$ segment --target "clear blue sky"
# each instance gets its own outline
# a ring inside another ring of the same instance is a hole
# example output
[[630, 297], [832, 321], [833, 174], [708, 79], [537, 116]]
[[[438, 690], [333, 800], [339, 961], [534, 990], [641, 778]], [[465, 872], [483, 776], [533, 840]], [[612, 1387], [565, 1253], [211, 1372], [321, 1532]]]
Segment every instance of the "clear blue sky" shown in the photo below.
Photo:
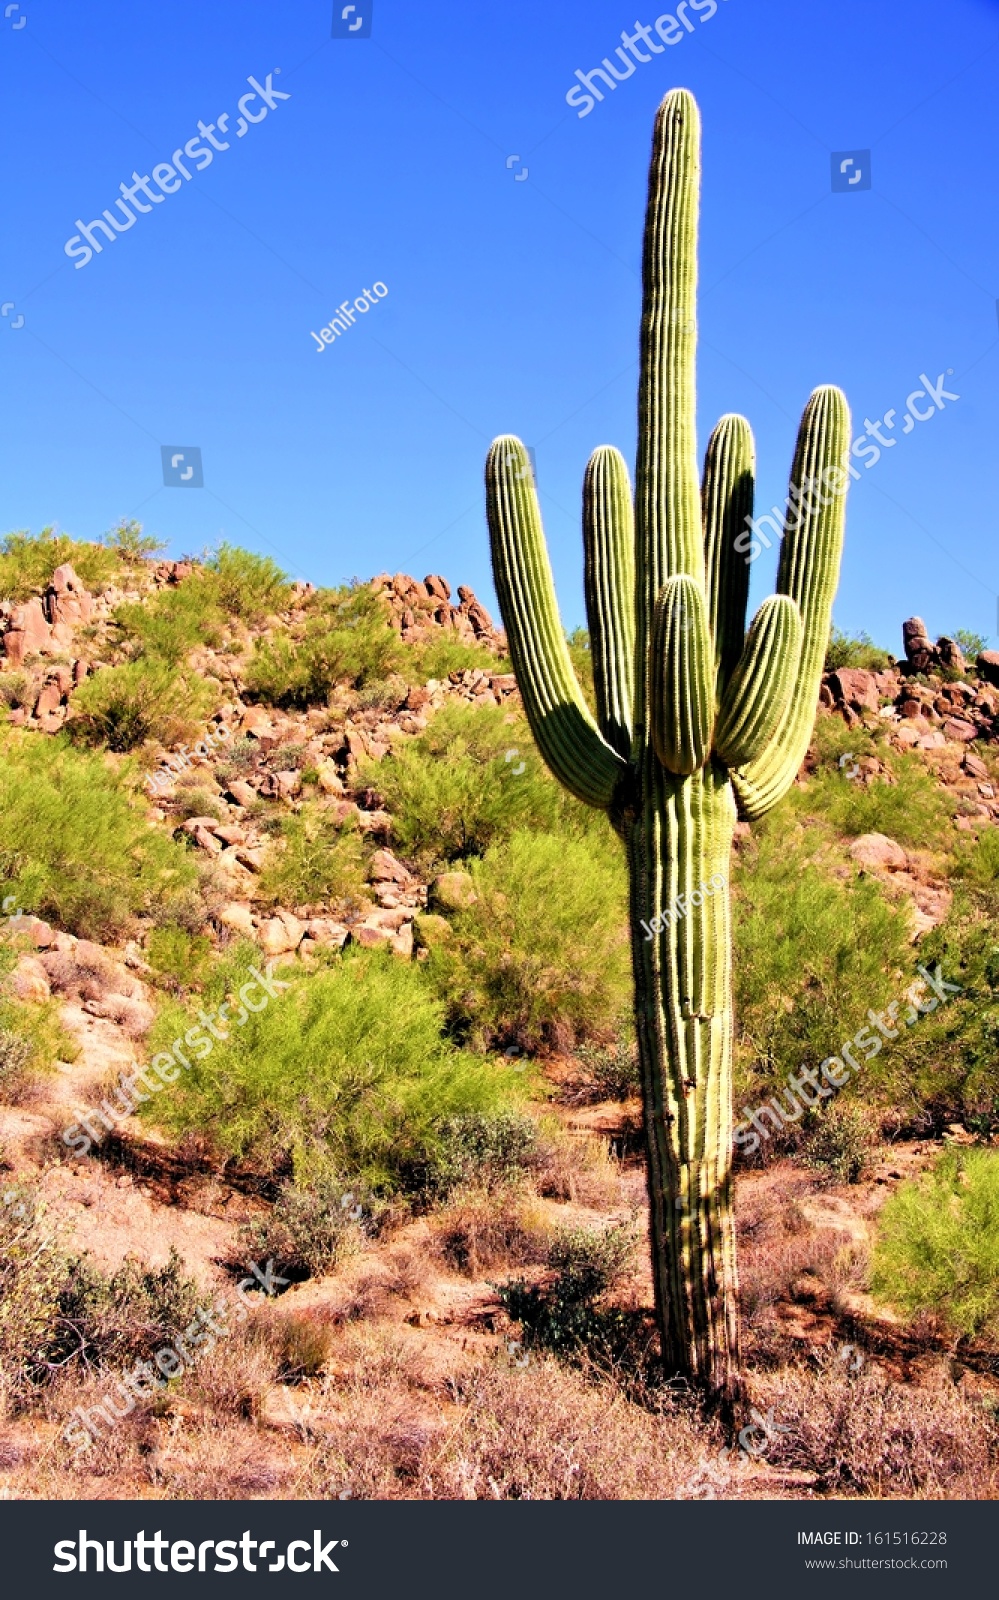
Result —
[[[660, 9], [630, 0], [375, 0], [371, 38], [331, 39], [332, 0], [28, 0], [0, 25], [5, 200], [0, 256], [2, 403], [2, 529], [56, 524], [76, 537], [92, 537], [132, 514], [181, 554], [225, 538], [274, 555], [290, 571], [325, 584], [388, 568], [469, 583], [493, 605], [480, 475], [490, 437], [511, 430], [535, 446], [547, 529], [567, 627], [583, 620], [578, 502], [587, 454], [606, 441], [634, 456], [640, 246], [649, 137], [657, 102], [675, 84], [695, 92], [704, 118], [699, 397], [701, 446], [721, 412], [745, 412], [758, 437], [760, 511], [784, 495], [797, 418], [812, 386], [831, 381], [846, 388], [858, 430], [897, 407], [896, 443], [852, 490], [837, 623], [898, 649], [900, 620], [918, 611], [934, 633], [961, 626], [996, 635], [999, 582], [995, 473], [999, 435], [999, 205], [999, 3], [973, 0], [723, 0], [686, 14], [695, 30], [636, 69], [582, 119], [564, 100], [576, 69], [589, 70]], [[81, 268], [63, 252], [67, 240], [120, 197], [119, 185], [163, 162], [225, 111], [230, 147], [159, 202], [130, 227]], [[946, 370], [958, 400], [901, 436], [907, 395]], [[200, 446], [205, 489], [162, 488], [160, 445]], [[321, 355], [311, 334], [378, 280], [389, 293]], [[871, 190], [831, 193], [831, 151], [873, 149]], [[278, 67], [272, 86], [291, 96], [236, 139], [237, 101]], [[772, 587], [773, 553], [754, 564], [754, 599]]]

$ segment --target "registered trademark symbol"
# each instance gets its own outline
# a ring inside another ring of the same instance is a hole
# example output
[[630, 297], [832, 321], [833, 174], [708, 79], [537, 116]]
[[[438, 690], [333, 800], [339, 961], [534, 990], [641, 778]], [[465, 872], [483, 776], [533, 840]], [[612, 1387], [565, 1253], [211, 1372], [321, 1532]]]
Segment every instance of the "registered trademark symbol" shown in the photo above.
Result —
[[346, 1548], [348, 1545], [348, 1540], [344, 1539], [340, 1541], [340, 1543], [342, 1548]]

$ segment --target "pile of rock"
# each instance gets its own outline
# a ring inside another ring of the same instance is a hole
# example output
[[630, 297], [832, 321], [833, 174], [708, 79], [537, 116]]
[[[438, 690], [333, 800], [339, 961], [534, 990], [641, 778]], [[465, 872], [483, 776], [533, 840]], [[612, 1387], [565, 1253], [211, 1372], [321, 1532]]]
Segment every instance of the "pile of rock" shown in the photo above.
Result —
[[451, 603], [451, 588], [441, 575], [427, 575], [422, 584], [403, 572], [392, 576], [384, 572], [371, 580], [372, 591], [386, 600], [392, 625], [397, 628], [404, 641], [413, 642], [429, 638], [435, 627], [447, 628], [460, 640], [482, 644], [499, 652], [505, 647], [502, 635], [494, 626], [488, 613], [467, 585], [458, 585], [458, 606]]
[[[913, 616], [902, 625], [904, 656], [893, 668], [878, 672], [855, 669], [840, 669], [824, 674], [820, 702], [840, 713], [851, 727], [866, 718], [891, 722], [893, 739], [899, 746], [933, 749], [952, 743], [967, 745], [977, 739], [993, 739], [999, 731], [999, 652], [986, 652], [979, 656], [973, 673], [955, 640], [942, 636], [935, 644], [929, 639], [923, 620]], [[935, 678], [934, 682], [916, 681], [922, 677]]]

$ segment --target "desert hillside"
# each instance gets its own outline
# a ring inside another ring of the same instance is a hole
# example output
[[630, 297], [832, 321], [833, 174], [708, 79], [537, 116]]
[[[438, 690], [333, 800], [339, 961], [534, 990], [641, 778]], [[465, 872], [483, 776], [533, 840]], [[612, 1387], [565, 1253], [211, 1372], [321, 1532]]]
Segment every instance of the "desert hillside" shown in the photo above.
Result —
[[[6, 1498], [417, 1498], [994, 1497], [999, 1486], [999, 947], [999, 654], [930, 638], [917, 617], [904, 622], [898, 661], [866, 641], [833, 636], [811, 752], [794, 790], [762, 825], [739, 824], [732, 868], [735, 905], [737, 1208], [747, 1395], [734, 1432], [657, 1368], [623, 865], [607, 821], [560, 791], [535, 753], [501, 631], [469, 588], [396, 573], [331, 591], [290, 583], [271, 560], [226, 546], [202, 558], [167, 563], [134, 523], [96, 545], [46, 532], [0, 542], [0, 1485]], [[859, 1068], [837, 1092], [790, 1085], [853, 1042]], [[585, 682], [589, 643], [580, 629], [569, 646]]]

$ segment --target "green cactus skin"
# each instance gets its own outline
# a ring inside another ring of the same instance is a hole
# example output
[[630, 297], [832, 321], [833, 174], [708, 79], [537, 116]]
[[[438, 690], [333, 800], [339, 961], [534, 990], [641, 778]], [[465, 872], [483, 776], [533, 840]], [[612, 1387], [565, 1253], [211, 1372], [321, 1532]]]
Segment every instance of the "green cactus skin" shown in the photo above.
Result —
[[[629, 874], [636, 1021], [642, 1077], [653, 1271], [665, 1366], [731, 1403], [739, 1392], [738, 1288], [732, 1207], [730, 856], [736, 817], [760, 818], [787, 793], [807, 749], [814, 718], [843, 541], [850, 419], [844, 395], [831, 386], [815, 390], [802, 417], [790, 483], [807, 490], [782, 539], [777, 585], [746, 633], [749, 563], [735, 543], [753, 509], [754, 449], [748, 422], [723, 416], [711, 436], [699, 485], [695, 450], [696, 258], [699, 193], [699, 114], [691, 94], [674, 89], [659, 108], [653, 143], [644, 249], [638, 456], [632, 520], [627, 470], [618, 452], [603, 446], [590, 460], [583, 489], [586, 590], [598, 713], [591, 717], [567, 656], [527, 451], [512, 435], [494, 441], [486, 466], [487, 505], [495, 580], [517, 678], [535, 739], [552, 772], [578, 798], [605, 809], [625, 845]], [[661, 915], [682, 894], [686, 910], [680, 918]], [[821, 480], [822, 496], [806, 492]]]

